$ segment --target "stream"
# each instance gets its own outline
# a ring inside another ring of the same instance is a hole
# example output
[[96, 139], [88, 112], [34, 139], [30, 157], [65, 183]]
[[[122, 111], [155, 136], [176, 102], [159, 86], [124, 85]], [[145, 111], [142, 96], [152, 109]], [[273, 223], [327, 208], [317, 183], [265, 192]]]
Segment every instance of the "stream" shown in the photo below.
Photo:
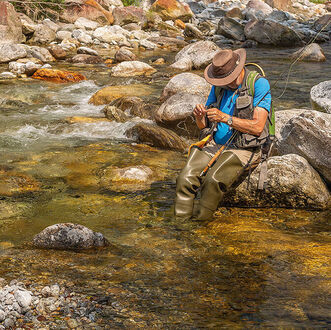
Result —
[[[299, 327], [327, 328], [331, 326], [330, 305], [330, 212], [324, 211], [269, 209], [220, 208], [214, 220], [208, 223], [174, 223], [172, 212], [176, 177], [185, 162], [185, 154], [173, 151], [167, 151], [139, 144], [125, 136], [125, 132], [141, 119], [135, 118], [125, 123], [98, 121], [69, 123], [68, 117], [77, 116], [103, 118], [102, 107], [88, 104], [89, 98], [104, 86], [143, 84], [150, 95], [141, 98], [152, 102], [156, 100], [174, 72], [168, 70], [166, 65], [157, 68], [162, 74], [157, 78], [114, 78], [109, 75], [110, 68], [103, 66], [76, 66], [59, 61], [52, 67], [80, 72], [88, 79], [77, 84], [58, 84], [29, 79], [0, 81], [0, 174], [7, 173], [21, 180], [30, 180], [31, 190], [17, 197], [7, 196], [0, 197], [0, 277], [41, 283], [46, 285], [58, 283], [74, 287], [75, 291], [89, 295], [102, 301], [103, 309], [97, 320], [100, 326], [109, 325], [113, 328], [163, 328], [168, 329]], [[290, 60], [286, 60], [294, 50], [259, 48], [248, 50], [248, 60], [262, 65], [270, 81], [276, 110], [296, 108], [310, 108], [309, 94], [312, 86], [331, 77], [330, 63], [298, 63], [293, 67], [283, 98], [277, 98], [283, 91]], [[34, 249], [30, 244], [32, 237], [47, 226], [61, 222], [79, 223], [104, 234], [111, 244], [108, 248], [77, 252]], [[110, 181], [107, 175], [112, 168], [145, 165], [151, 168], [155, 174], [153, 182], [137, 186]], [[147, 62], [162, 56], [171, 64], [176, 54], [165, 51], [141, 53], [137, 56]], [[326, 57], [331, 58], [331, 43], [323, 45]], [[201, 76], [204, 71], [194, 71]], [[276, 83], [283, 71], [283, 77]]]

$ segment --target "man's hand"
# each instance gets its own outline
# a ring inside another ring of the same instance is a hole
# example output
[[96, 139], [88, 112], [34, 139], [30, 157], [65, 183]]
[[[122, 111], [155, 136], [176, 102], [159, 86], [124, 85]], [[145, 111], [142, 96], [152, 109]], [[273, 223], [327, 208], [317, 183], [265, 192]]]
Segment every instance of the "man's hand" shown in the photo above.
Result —
[[193, 111], [193, 115], [195, 116], [197, 127], [198, 125], [199, 129], [202, 129], [206, 127], [206, 123], [205, 116], [207, 110], [203, 104], [197, 104]]
[[227, 114], [216, 108], [212, 108], [207, 110], [207, 116], [210, 121], [215, 122], [221, 122], [226, 123], [230, 116], [230, 115]]

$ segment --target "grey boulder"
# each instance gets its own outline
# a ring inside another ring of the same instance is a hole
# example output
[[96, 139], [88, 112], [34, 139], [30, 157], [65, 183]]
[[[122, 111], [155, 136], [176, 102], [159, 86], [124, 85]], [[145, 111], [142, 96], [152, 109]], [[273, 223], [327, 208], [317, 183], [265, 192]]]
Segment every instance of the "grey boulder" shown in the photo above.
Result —
[[224, 17], [219, 20], [217, 34], [223, 35], [227, 38], [229, 38], [241, 41], [245, 41], [246, 38], [244, 32], [244, 25], [240, 23], [236, 20], [232, 18], [228, 17]]
[[27, 53], [26, 49], [23, 45], [19, 44], [15, 44], [3, 43], [4, 44], [0, 44], [0, 63], [5, 63], [16, 60], [18, 59], [27, 57]]
[[54, 249], [86, 249], [96, 247], [103, 247], [109, 244], [108, 240], [100, 233], [93, 232], [92, 230], [86, 227], [79, 224], [67, 223], [60, 223], [48, 227], [38, 234], [33, 238], [33, 242], [34, 246], [39, 248]]
[[310, 92], [310, 95], [311, 103], [314, 109], [324, 111], [328, 113], [331, 113], [331, 80], [330, 80], [319, 83], [318, 85], [313, 86]]

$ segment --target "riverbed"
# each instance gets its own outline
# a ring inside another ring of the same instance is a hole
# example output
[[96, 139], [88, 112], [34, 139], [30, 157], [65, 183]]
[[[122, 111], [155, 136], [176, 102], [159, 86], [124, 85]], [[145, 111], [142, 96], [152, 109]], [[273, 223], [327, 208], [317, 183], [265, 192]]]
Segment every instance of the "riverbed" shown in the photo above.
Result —
[[[70, 122], [67, 118], [75, 116], [103, 118], [102, 107], [88, 104], [89, 98], [98, 90], [107, 85], [124, 85], [143, 84], [150, 94], [144, 100], [154, 103], [173, 74], [166, 65], [157, 68], [162, 74], [154, 78], [114, 78], [109, 75], [110, 68], [105, 66], [75, 66], [59, 61], [53, 67], [76, 71], [86, 75], [87, 80], [74, 84], [57, 84], [28, 79], [0, 82], [0, 173], [8, 173], [15, 178], [29, 178], [34, 189], [16, 196], [0, 196], [0, 277], [47, 284], [61, 283], [102, 302], [104, 311], [97, 316], [97, 322], [101, 328], [107, 324], [114, 328], [171, 328], [198, 329], [203, 328], [292, 327], [330, 327], [330, 270], [329, 263], [331, 256], [329, 228], [330, 213], [306, 210], [223, 208], [219, 210], [215, 219], [208, 223], [174, 223], [172, 212], [176, 177], [185, 162], [185, 154], [141, 145], [124, 134], [139, 118], [123, 123], [100, 121]], [[262, 65], [270, 81], [276, 110], [296, 108], [310, 108], [309, 94], [311, 87], [331, 77], [331, 66], [327, 63], [298, 63], [293, 67], [284, 95], [279, 98], [285, 87], [290, 60], [285, 59], [295, 50], [259, 48], [248, 50], [248, 60]], [[82, 252], [37, 250], [30, 245], [31, 238], [47, 226], [58, 222], [76, 222], [103, 233], [112, 244], [108, 248]], [[146, 164], [156, 174], [153, 181], [139, 186], [108, 181], [109, 169]], [[147, 62], [163, 56], [171, 64], [176, 54], [160, 51], [136, 54]], [[331, 47], [323, 44], [326, 57], [330, 59]]]

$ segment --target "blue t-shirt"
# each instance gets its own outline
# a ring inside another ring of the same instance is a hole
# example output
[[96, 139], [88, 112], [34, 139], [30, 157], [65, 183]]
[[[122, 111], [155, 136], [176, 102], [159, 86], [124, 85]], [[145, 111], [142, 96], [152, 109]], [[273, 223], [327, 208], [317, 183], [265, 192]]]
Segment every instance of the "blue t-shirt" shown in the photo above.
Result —
[[[270, 86], [268, 80], [262, 77], [255, 82], [254, 88], [255, 88], [253, 104], [254, 108], [258, 103], [258, 107], [265, 108], [269, 113], [271, 106], [271, 101]], [[233, 97], [234, 91], [229, 90], [225, 90], [222, 99], [220, 107], [221, 111], [228, 114], [233, 115], [235, 104], [238, 94]], [[214, 135], [214, 139], [217, 144], [224, 144], [228, 141], [232, 134], [232, 128], [224, 123], [218, 123], [216, 132]], [[216, 102], [217, 100], [215, 93], [215, 86], [212, 86], [211, 90], [206, 103], [206, 106]], [[264, 98], [261, 102], [261, 100], [264, 96]], [[242, 86], [240, 84], [239, 88]]]

